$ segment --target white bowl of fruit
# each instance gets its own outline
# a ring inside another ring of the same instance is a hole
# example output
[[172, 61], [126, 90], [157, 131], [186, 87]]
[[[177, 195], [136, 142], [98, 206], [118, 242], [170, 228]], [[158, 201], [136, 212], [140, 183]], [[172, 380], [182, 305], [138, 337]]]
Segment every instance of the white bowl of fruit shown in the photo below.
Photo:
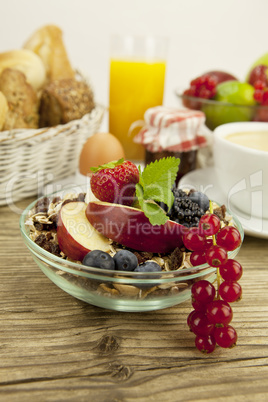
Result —
[[238, 80], [234, 75], [224, 71], [208, 71], [193, 79], [190, 83], [189, 87], [181, 91], [175, 91], [184, 106], [191, 109], [203, 111], [206, 117], [206, 123], [207, 127], [213, 130], [218, 126], [226, 123], [246, 121], [257, 121], [268, 122], [268, 54], [265, 54], [252, 65], [246, 78], [244, 81]]

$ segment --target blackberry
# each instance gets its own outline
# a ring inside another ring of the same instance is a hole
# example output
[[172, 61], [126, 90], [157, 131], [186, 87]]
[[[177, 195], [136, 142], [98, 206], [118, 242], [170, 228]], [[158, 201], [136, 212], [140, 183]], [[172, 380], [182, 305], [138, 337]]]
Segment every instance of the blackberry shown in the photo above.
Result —
[[[174, 199], [182, 197], [188, 197], [188, 195], [182, 190], [175, 187], [174, 187], [170, 190], [172, 190], [174, 197]], [[170, 211], [169, 212], [166, 204], [162, 202], [158, 202], [158, 204], [167, 214], [170, 217], [172, 214], [172, 207]]]
[[209, 209], [209, 205], [210, 203], [209, 199], [204, 193], [196, 191], [190, 191], [189, 196], [189, 197], [191, 200], [199, 205], [199, 207], [205, 211], [206, 211]]
[[174, 189], [173, 191], [174, 197], [174, 201], [173, 205], [171, 209], [168, 213], [169, 218], [174, 221], [186, 227], [197, 227], [200, 219], [203, 214], [204, 216], [204, 211], [197, 203], [192, 201], [188, 195], [181, 189]]

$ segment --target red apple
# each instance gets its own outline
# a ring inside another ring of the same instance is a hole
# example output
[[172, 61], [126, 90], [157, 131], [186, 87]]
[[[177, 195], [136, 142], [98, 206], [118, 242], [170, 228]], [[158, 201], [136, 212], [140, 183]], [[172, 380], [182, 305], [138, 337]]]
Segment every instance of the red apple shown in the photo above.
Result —
[[183, 243], [182, 236], [186, 229], [185, 227], [173, 221], [169, 220], [163, 225], [152, 225], [149, 220], [141, 210], [123, 205], [109, 203], [98, 201], [93, 201], [88, 204], [86, 211], [87, 218], [94, 228], [107, 237], [127, 247], [137, 250], [158, 253], [164, 253], [173, 251], [176, 247], [180, 247]]
[[87, 204], [83, 202], [75, 202], [66, 203], [61, 209], [59, 213], [59, 217], [57, 227], [57, 235], [60, 248], [67, 256], [73, 260], [82, 261], [85, 255], [90, 251], [96, 249], [108, 252], [110, 248], [111, 241], [95, 230], [88, 220], [85, 214]]
[[216, 80], [217, 84], [217, 85], [221, 83], [226, 81], [233, 80], [237, 81], [237, 78], [233, 75], [227, 72], [218, 70], [214, 70], [206, 73], [204, 74], [211, 76], [209, 77], [213, 77]]
[[249, 75], [248, 81], [249, 85], [250, 83], [253, 87], [257, 81], [260, 81], [266, 88], [268, 85], [268, 66], [266, 65], [258, 65], [252, 69]]

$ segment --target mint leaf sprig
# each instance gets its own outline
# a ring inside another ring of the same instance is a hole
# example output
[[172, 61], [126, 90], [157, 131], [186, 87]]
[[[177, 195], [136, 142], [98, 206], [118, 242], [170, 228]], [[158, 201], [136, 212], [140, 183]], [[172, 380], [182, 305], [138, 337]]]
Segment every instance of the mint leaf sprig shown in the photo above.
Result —
[[174, 201], [174, 196], [171, 190], [176, 178], [180, 162], [180, 158], [168, 157], [153, 162], [146, 166], [142, 172], [139, 165], [140, 176], [139, 183], [136, 184], [136, 194], [140, 207], [149, 220], [152, 225], [164, 225], [168, 218], [165, 212], [156, 202], [162, 202], [166, 204], [169, 210], [172, 206]]

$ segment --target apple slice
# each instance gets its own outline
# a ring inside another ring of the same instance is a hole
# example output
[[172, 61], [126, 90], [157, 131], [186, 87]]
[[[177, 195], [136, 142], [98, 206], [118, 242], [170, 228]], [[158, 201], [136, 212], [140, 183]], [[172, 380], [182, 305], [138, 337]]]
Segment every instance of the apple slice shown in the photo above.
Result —
[[95, 230], [88, 220], [85, 214], [87, 203], [74, 201], [63, 205], [59, 213], [59, 217], [57, 227], [57, 235], [60, 248], [68, 257], [74, 260], [82, 261], [85, 255], [90, 251], [96, 249], [108, 252], [110, 248], [111, 241]]
[[96, 230], [105, 236], [127, 247], [141, 251], [160, 253], [172, 252], [176, 247], [180, 247], [183, 243], [182, 236], [185, 231], [185, 227], [173, 221], [169, 220], [163, 225], [152, 225], [149, 220], [141, 210], [123, 205], [118, 204], [114, 204], [98, 201], [93, 201], [88, 204], [86, 211], [86, 216], [89, 221]]

